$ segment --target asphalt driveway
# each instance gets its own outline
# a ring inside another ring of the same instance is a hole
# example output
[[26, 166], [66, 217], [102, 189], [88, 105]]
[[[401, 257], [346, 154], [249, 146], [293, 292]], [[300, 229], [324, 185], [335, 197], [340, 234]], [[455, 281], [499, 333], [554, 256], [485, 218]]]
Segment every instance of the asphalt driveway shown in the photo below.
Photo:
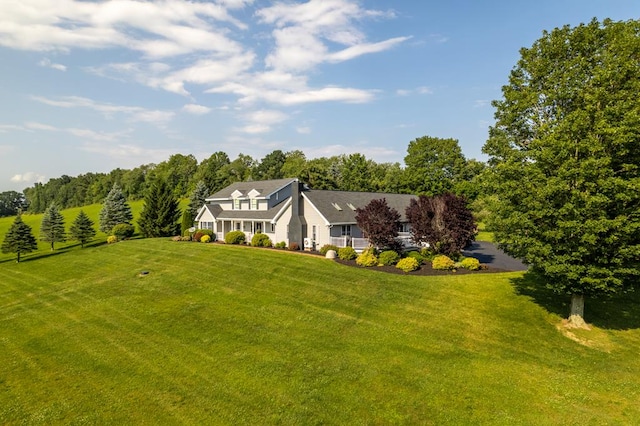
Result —
[[494, 268], [512, 271], [525, 271], [529, 268], [519, 260], [509, 256], [499, 249], [492, 243], [488, 242], [474, 242], [463, 251], [463, 256], [471, 256], [477, 258], [482, 263]]

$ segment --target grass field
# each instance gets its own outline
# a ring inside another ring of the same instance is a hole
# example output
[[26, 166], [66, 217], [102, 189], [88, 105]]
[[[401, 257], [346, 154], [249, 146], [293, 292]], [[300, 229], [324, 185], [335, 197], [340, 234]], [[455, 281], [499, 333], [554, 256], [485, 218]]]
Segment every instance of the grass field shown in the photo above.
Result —
[[587, 302], [587, 318], [594, 328], [568, 337], [556, 328], [567, 308], [520, 273], [430, 277], [401, 276], [344, 266], [324, 259], [285, 252], [219, 245], [141, 239], [57, 253], [17, 263], [8, 260], [0, 263], [0, 424], [390, 424], [634, 424], [640, 419], [640, 301], [636, 295], [604, 302]]

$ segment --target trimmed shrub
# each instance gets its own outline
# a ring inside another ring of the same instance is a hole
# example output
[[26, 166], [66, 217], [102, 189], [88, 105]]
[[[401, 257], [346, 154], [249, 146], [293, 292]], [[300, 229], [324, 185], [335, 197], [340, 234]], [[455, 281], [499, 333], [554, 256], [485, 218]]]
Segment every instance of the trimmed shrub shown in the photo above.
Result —
[[182, 238], [184, 237], [179, 236], [175, 236], [171, 238], [173, 242], [178, 242], [182, 241]]
[[207, 243], [211, 241], [211, 237], [208, 235], [204, 235], [200, 238], [200, 242], [205, 243]]
[[181, 241], [191, 241], [191, 237], [189, 236], [183, 236], [182, 238], [181, 236]]
[[225, 243], [230, 244], [244, 244], [246, 239], [244, 232], [240, 231], [231, 231], [225, 235]]
[[418, 261], [415, 258], [411, 257], [407, 257], [398, 261], [396, 265], [397, 268], [402, 270], [407, 273], [413, 271], [417, 270], [420, 266]]
[[435, 251], [429, 247], [425, 247], [420, 250], [421, 255], [424, 259], [424, 261], [431, 262], [436, 255]]
[[455, 263], [452, 259], [445, 255], [438, 255], [433, 259], [432, 264], [432, 268], [438, 270], [449, 270], [454, 269], [455, 265]]
[[479, 270], [481, 268], [479, 260], [475, 258], [471, 257], [466, 257], [468, 258], [464, 258], [460, 263], [460, 267], [473, 271]]
[[114, 235], [111, 235], [107, 237], [107, 243], [110, 244], [118, 242], [118, 238]]
[[319, 251], [323, 256], [330, 250], [338, 251], [338, 247], [334, 245], [328, 244], [326, 244], [322, 246]]
[[393, 265], [397, 263], [400, 259], [400, 255], [396, 252], [391, 250], [386, 250], [388, 251], [383, 251], [379, 256], [379, 264], [384, 265]]
[[256, 233], [252, 238], [251, 243], [252, 246], [257, 247], [272, 247], [272, 242], [269, 237], [265, 234], [260, 233]]
[[291, 242], [288, 247], [288, 249], [292, 251], [296, 251], [300, 250], [300, 247], [298, 243], [296, 242]]
[[418, 263], [420, 265], [424, 263], [425, 259], [419, 252], [415, 251], [411, 251], [406, 254], [406, 257], [414, 258]]
[[351, 247], [343, 247], [338, 250], [338, 257], [342, 260], [352, 260], [357, 258], [357, 254], [353, 248]]
[[282, 241], [275, 244], [275, 248], [280, 249], [285, 249], [286, 247], [286, 242]]
[[365, 249], [356, 259], [356, 263], [361, 266], [366, 267], [378, 266], [378, 259], [373, 252], [366, 250]]
[[111, 234], [115, 236], [120, 240], [128, 239], [132, 237], [135, 233], [135, 229], [133, 225], [125, 223], [121, 223], [114, 226], [111, 231]]

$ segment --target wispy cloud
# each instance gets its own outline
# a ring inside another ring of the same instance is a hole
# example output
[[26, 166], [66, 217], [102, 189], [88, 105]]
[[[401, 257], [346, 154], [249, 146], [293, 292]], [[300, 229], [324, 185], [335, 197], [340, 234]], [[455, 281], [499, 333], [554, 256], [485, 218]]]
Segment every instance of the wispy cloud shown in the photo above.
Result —
[[242, 132], [250, 134], [254, 134], [265, 133], [271, 131], [273, 125], [280, 123], [288, 119], [288, 115], [280, 111], [274, 110], [258, 110], [247, 114], [243, 117], [248, 124], [238, 130]]
[[77, 128], [61, 128], [38, 122], [26, 122], [24, 125], [27, 130], [35, 130], [55, 132], [64, 132], [83, 139], [90, 139], [98, 141], [109, 142], [117, 141], [128, 136], [131, 130], [127, 130], [119, 132], [100, 132], [89, 129]]
[[425, 95], [433, 94], [433, 90], [430, 88], [426, 86], [422, 86], [412, 89], [400, 89], [396, 90], [396, 94], [399, 96], [409, 96], [414, 94]]
[[38, 62], [38, 65], [42, 67], [46, 67], [54, 69], [60, 71], [66, 71], [67, 69], [68, 68], [64, 65], [56, 63], [52, 63], [49, 58], [43, 58], [42, 60]]
[[474, 108], [482, 108], [490, 105], [491, 103], [491, 101], [487, 100], [475, 100], [474, 103]]
[[158, 163], [164, 161], [172, 155], [178, 153], [179, 149], [154, 149], [146, 148], [131, 144], [103, 144], [92, 142], [85, 142], [81, 149], [84, 151], [98, 154], [109, 158], [123, 161], [132, 166], [136, 166], [140, 164], [145, 164], [152, 162]]
[[65, 108], [85, 108], [100, 112], [106, 117], [110, 117], [116, 114], [124, 114], [128, 116], [131, 121], [155, 123], [161, 124], [171, 120], [175, 114], [174, 112], [157, 110], [150, 110], [143, 107], [114, 105], [109, 103], [101, 103], [88, 98], [73, 96], [64, 96], [56, 100], [38, 96], [32, 96], [31, 99], [44, 104], [56, 107]]

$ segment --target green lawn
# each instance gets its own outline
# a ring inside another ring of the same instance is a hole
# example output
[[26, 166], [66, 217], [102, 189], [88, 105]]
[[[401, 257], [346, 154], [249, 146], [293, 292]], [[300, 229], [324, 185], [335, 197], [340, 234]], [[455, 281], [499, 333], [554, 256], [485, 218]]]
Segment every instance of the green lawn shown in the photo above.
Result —
[[594, 323], [594, 329], [568, 338], [556, 329], [566, 307], [535, 287], [521, 273], [411, 277], [348, 267], [320, 258], [270, 250], [220, 245], [136, 239], [115, 244], [71, 250], [18, 263], [8, 260], [0, 263], [0, 424], [317, 424], [633, 424], [640, 418], [640, 301], [638, 297], [587, 304], [587, 320]]

